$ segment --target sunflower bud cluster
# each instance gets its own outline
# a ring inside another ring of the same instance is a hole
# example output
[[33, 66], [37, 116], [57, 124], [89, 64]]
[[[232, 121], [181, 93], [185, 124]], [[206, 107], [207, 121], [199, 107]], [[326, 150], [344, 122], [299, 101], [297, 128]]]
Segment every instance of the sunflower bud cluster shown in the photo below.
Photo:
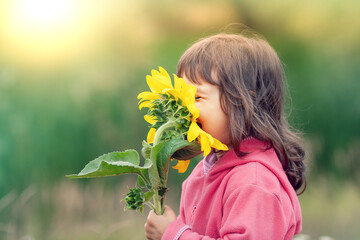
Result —
[[187, 107], [183, 105], [181, 98], [176, 99], [173, 95], [165, 93], [160, 95], [160, 99], [153, 100], [152, 106], [149, 110], [147, 115], [152, 118], [157, 120], [155, 124], [151, 127], [157, 130], [162, 126], [166, 127], [166, 131], [163, 131], [162, 135], [159, 140], [164, 141], [172, 139], [179, 139], [186, 140], [187, 133], [190, 126], [191, 120], [191, 114]]
[[143, 191], [139, 188], [132, 188], [134, 189], [129, 188], [130, 192], [126, 194], [126, 196], [124, 200], [126, 201], [126, 206], [125, 206], [127, 209], [136, 210], [140, 209], [141, 212], [144, 206], [144, 196]]

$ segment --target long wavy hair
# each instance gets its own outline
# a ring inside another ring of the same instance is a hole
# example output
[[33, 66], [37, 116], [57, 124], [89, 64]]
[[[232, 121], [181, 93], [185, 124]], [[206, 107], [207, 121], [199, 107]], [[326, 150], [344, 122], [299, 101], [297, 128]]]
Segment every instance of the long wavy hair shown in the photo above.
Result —
[[243, 139], [251, 136], [263, 141], [270, 142], [269, 146], [274, 148], [278, 156], [290, 182], [295, 190], [299, 194], [303, 193], [306, 187], [305, 168], [304, 162], [305, 156], [302, 139], [300, 133], [291, 128], [284, 113], [285, 98], [284, 93], [285, 88], [284, 73], [280, 59], [272, 47], [259, 35], [246, 36], [242, 34], [228, 34], [222, 33], [199, 40], [189, 48], [185, 52], [179, 60], [177, 72], [178, 76], [185, 76], [194, 83], [198, 84], [205, 80], [209, 83], [219, 87], [221, 107], [228, 117], [230, 129], [230, 143], [238, 156], [243, 156], [247, 153], [240, 152], [239, 146]]

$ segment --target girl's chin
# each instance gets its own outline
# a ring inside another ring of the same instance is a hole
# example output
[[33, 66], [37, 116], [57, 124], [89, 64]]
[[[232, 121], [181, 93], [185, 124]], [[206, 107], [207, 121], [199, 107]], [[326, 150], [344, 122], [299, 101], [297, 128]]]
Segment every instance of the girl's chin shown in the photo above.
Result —
[[221, 142], [222, 143], [226, 145], [229, 145], [230, 141], [229, 137], [225, 136], [221, 135], [223, 136], [218, 136], [214, 135], [216, 136], [212, 136]]
[[222, 143], [228, 145], [229, 141], [230, 143], [229, 137], [223, 136], [224, 135], [218, 136], [217, 134], [211, 133], [213, 132], [206, 130], [208, 129], [203, 128], [202, 124], [199, 122], [197, 122], [198, 126], [204, 131], [209, 134], [214, 138], [218, 140]]

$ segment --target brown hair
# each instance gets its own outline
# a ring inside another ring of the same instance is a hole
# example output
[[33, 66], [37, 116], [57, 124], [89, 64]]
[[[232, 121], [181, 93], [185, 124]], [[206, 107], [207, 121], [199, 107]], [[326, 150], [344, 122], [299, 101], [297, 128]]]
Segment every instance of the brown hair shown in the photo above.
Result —
[[296, 191], [303, 187], [299, 194], [305, 190], [306, 186], [304, 158], [305, 152], [302, 146], [302, 138], [289, 125], [284, 113], [284, 87], [285, 83], [282, 64], [273, 48], [263, 39], [256, 35], [249, 37], [238, 34], [227, 34], [223, 33], [202, 39], [190, 47], [179, 60], [177, 74], [181, 76], [185, 75], [189, 80], [197, 84], [204, 80], [220, 88], [220, 100], [222, 108], [229, 118], [230, 132], [230, 143], [239, 157], [247, 154], [240, 151], [238, 147], [243, 139], [250, 136], [268, 142], [270, 146], [274, 148], [280, 160], [289, 180]]

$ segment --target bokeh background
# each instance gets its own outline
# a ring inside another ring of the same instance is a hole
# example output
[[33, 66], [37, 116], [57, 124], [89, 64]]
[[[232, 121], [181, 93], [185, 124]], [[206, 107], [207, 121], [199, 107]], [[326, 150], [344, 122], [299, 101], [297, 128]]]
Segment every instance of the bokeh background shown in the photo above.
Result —
[[[146, 90], [145, 76], [154, 68], [161, 66], [175, 74], [177, 61], [183, 52], [197, 39], [226, 30], [236, 32], [241, 23], [262, 34], [276, 50], [284, 63], [291, 99], [288, 105], [289, 122], [304, 133], [308, 152], [308, 189], [300, 197], [303, 213], [303, 233], [313, 240], [325, 235], [337, 239], [360, 239], [360, 93], [360, 20], [359, 16], [360, 2], [355, 0], [283, 1], [251, 0], [196, 1], [192, 0], [175, 1], [121, 0], [1, 0], [0, 5], [0, 217], [0, 239], [10, 240], [57, 239], [144, 239], [143, 226], [148, 215], [124, 210], [123, 195], [134, 185], [136, 178], [130, 175], [100, 179], [68, 180], [65, 175], [79, 172], [86, 163], [104, 153], [131, 148], [139, 150], [149, 128], [143, 118], [144, 112], [137, 109], [137, 93]], [[182, 176], [171, 170], [167, 203], [177, 210], [179, 202], [181, 184], [196, 163], [196, 158], [187, 172]]]

